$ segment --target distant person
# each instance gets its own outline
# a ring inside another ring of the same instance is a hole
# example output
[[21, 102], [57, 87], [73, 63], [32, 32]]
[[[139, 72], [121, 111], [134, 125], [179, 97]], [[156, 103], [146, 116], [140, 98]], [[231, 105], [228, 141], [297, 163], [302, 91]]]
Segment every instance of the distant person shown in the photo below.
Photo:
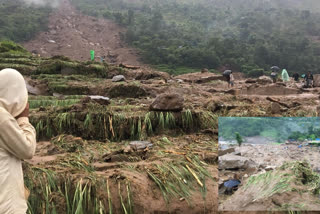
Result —
[[230, 74], [230, 79], [228, 85], [228, 87], [233, 87], [234, 85], [234, 76], [232, 72], [232, 70]]
[[225, 78], [228, 84], [228, 88], [229, 88], [231, 84], [230, 83], [230, 74], [233, 72], [230, 70], [225, 70], [223, 73], [223, 75]]
[[103, 63], [105, 62], [105, 56], [100, 56], [100, 60], [102, 64]]
[[307, 88], [311, 88], [313, 84], [313, 76], [311, 72], [308, 72], [307, 76], [306, 74], [305, 77], [305, 85]]
[[284, 82], [288, 82], [289, 80], [289, 75], [286, 69], [283, 69], [281, 76], [283, 81]]
[[36, 146], [36, 132], [33, 126], [29, 122], [29, 114], [28, 93], [23, 76], [17, 71], [13, 69], [5, 69], [0, 71], [0, 79], [6, 81], [0, 81], [0, 167], [0, 182], [1, 186], [0, 195], [0, 213], [15, 214], [25, 214], [27, 211], [27, 200], [29, 192], [24, 185], [24, 180], [22, 168], [22, 159], [31, 159], [35, 152]]
[[276, 71], [272, 71], [271, 76], [271, 77], [273, 81], [273, 83], [276, 83], [277, 79], [277, 75], [278, 75]]
[[293, 77], [295, 82], [299, 82], [299, 78], [300, 76], [297, 72], [293, 74]]

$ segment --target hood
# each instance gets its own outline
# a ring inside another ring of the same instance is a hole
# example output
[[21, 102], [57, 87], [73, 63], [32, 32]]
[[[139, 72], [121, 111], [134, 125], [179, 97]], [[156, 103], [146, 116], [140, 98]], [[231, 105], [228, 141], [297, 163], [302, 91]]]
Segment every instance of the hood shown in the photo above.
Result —
[[17, 71], [13, 69], [4, 69], [0, 71], [0, 107], [1, 107], [5, 109], [14, 117], [16, 117], [22, 113], [25, 108], [27, 104], [28, 98], [28, 92], [27, 90], [25, 81], [22, 75]]

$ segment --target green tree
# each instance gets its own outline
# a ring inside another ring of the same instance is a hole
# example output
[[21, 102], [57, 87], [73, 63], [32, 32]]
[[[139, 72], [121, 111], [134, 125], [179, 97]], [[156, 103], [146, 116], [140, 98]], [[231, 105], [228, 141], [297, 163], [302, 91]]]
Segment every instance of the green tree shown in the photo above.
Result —
[[237, 132], [235, 133], [237, 142], [240, 147], [243, 142], [242, 136]]

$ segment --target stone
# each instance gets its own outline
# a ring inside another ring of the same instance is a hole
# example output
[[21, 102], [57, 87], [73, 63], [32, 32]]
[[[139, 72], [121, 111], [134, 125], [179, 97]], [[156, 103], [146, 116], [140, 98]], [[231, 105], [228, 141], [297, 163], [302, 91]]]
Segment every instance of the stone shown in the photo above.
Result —
[[209, 70], [207, 68], [203, 68], [201, 71], [201, 73], [209, 73]]
[[175, 93], [165, 93], [157, 96], [156, 98], [150, 106], [149, 109], [155, 111], [182, 111], [183, 109], [184, 103], [184, 99], [182, 95]]
[[270, 77], [266, 76], [262, 76], [258, 78], [257, 81], [258, 84], [264, 85], [273, 83], [273, 81]]
[[271, 105], [271, 113], [274, 114], [281, 114], [281, 108], [280, 104], [273, 102]]
[[254, 79], [250, 79], [250, 78], [246, 80], [245, 83], [252, 84], [257, 82], [258, 81]]
[[220, 156], [219, 159], [219, 169], [225, 169], [223, 170], [231, 169], [244, 169], [253, 168], [257, 167], [257, 164], [253, 161], [245, 157], [233, 155], [234, 154], [226, 154], [228, 155]]
[[152, 148], [153, 144], [151, 142], [145, 141], [133, 141], [129, 143], [129, 144], [132, 149], [136, 151], [139, 150], [143, 150], [147, 148]]
[[177, 81], [176, 79], [177, 83], [181, 84], [181, 83], [185, 82], [181, 79], [177, 79]]
[[112, 82], [117, 82], [126, 81], [126, 78], [122, 75], [117, 75], [112, 78]]
[[223, 155], [235, 152], [235, 148], [228, 148], [230, 149], [219, 150], [218, 154], [219, 152], [219, 156], [223, 156]]
[[110, 98], [101, 96], [89, 96], [90, 99], [100, 104], [101, 105], [109, 105], [110, 103]]
[[277, 167], [273, 166], [266, 166], [265, 169], [265, 171], [271, 171], [275, 169]]

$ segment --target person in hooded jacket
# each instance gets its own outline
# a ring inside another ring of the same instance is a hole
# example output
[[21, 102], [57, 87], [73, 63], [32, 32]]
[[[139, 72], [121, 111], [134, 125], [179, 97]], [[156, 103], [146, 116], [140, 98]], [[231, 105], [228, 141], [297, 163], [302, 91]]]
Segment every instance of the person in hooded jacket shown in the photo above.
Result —
[[22, 159], [31, 159], [35, 153], [36, 143], [36, 132], [33, 126], [29, 122], [28, 116], [29, 116], [28, 94], [25, 82], [23, 76], [17, 71], [13, 69], [5, 69], [0, 71], [0, 214], [26, 214], [27, 210], [27, 202], [28, 192], [24, 185], [22, 166]]

